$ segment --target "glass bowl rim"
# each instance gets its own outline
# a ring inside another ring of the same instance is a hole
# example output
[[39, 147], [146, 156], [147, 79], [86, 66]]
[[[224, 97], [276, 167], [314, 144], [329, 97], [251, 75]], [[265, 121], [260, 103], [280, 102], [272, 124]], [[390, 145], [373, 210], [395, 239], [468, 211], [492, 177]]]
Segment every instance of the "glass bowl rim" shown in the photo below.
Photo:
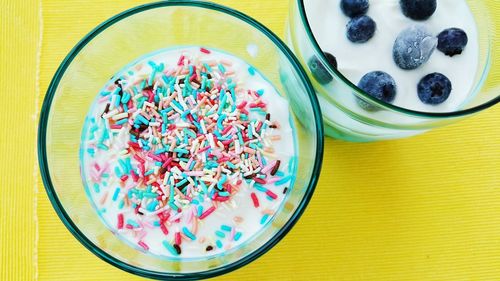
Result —
[[[353, 90], [356, 94], [360, 94], [363, 98], [369, 100], [378, 106], [388, 108], [394, 111], [413, 116], [419, 117], [439, 119], [440, 118], [447, 118], [462, 117], [476, 113], [489, 108], [500, 102], [500, 94], [496, 97], [486, 102], [472, 108], [450, 112], [443, 112], [439, 113], [418, 111], [404, 108], [376, 99], [355, 85], [341, 73], [330, 65], [326, 57], [313, 34], [309, 21], [306, 15], [304, 0], [295, 0], [297, 4], [301, 20], [311, 44], [312, 43], [315, 54], [319, 57], [323, 65], [325, 65], [328, 71], [335, 74], [343, 82]], [[491, 47], [489, 51], [491, 53]]]
[[[193, 280], [213, 277], [230, 272], [250, 263], [264, 254], [277, 244], [291, 229], [303, 213], [313, 194], [319, 178], [323, 158], [324, 140], [323, 126], [320, 107], [310, 80], [296, 57], [277, 35], [253, 18], [233, 9], [213, 3], [194, 0], [170, 0], [150, 3], [134, 7], [124, 11], [108, 19], [96, 27], [81, 39], [69, 53], [58, 68], [48, 88], [41, 110], [38, 131], [38, 157], [42, 180], [49, 199], [58, 216], [69, 231], [82, 245], [99, 258], [112, 265], [127, 272], [144, 277], [156, 279], [176, 279]], [[215, 269], [199, 272], [179, 273], [154, 271], [140, 268], [126, 263], [104, 251], [88, 239], [79, 229], [67, 214], [58, 197], [51, 180], [49, 165], [47, 160], [46, 141], [47, 126], [52, 102], [60, 81], [68, 67], [83, 48], [95, 37], [107, 28], [124, 19], [141, 12], [158, 8], [179, 6], [201, 8], [223, 13], [245, 22], [269, 38], [289, 60], [305, 88], [313, 109], [316, 131], [316, 153], [311, 176], [303, 196], [295, 211], [282, 228], [260, 247], [243, 258]]]

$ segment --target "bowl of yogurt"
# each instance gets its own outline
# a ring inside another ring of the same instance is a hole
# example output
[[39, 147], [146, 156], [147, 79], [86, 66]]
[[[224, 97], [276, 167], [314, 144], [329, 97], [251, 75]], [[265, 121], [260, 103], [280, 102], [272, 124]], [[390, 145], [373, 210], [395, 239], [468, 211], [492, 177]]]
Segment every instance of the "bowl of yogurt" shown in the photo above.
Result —
[[248, 16], [219, 5], [198, 1], [165, 1], [140, 6], [124, 12], [102, 23], [77, 44], [58, 69], [48, 90], [42, 110], [39, 128], [39, 155], [42, 177], [49, 197], [58, 215], [70, 231], [83, 245], [100, 258], [123, 270], [149, 278], [203, 279], [226, 273], [249, 263], [272, 248], [295, 224], [312, 196], [320, 171], [323, 149], [322, 119], [318, 101], [306, 73], [289, 49], [269, 30]]
[[361, 142], [394, 139], [416, 135], [470, 116], [494, 105], [500, 101], [500, 67], [496, 58], [500, 57], [498, 35], [500, 23], [494, 14], [500, 7], [499, 1], [435, 0], [383, 0], [292, 0], [287, 30], [287, 41], [308, 72], [321, 104], [327, 135], [348, 141]]

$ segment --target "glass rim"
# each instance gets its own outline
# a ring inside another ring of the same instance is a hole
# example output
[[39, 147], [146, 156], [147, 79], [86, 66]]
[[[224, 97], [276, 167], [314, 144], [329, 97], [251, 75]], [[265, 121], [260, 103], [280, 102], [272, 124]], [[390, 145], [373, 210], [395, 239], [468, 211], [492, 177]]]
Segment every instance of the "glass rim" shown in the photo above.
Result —
[[463, 110], [461, 110], [450, 112], [426, 112], [413, 110], [401, 107], [376, 99], [355, 85], [341, 73], [330, 65], [326, 57], [313, 34], [309, 21], [306, 15], [304, 0], [295, 0], [298, 6], [300, 17], [309, 39], [312, 43], [314, 51], [328, 71], [335, 74], [338, 77], [356, 93], [361, 95], [365, 99], [369, 100], [378, 106], [385, 107], [398, 112], [409, 115], [414, 116], [428, 118], [436, 118], [434, 119], [445, 118], [462, 117], [476, 113], [489, 108], [500, 102], [500, 93], [494, 98], [477, 106]]
[[[233, 9], [213, 3], [195, 0], [171, 0], [150, 3], [134, 7], [124, 11], [108, 19], [97, 26], [80, 40], [64, 59], [55, 73], [49, 86], [41, 109], [38, 130], [38, 159], [43, 183], [49, 199], [53, 207], [60, 219], [73, 236], [86, 248], [95, 255], [106, 262], [124, 271], [144, 277], [156, 279], [175, 279], [192, 280], [208, 278], [228, 273], [248, 264], [263, 255], [277, 244], [291, 229], [302, 215], [313, 194], [319, 178], [322, 163], [324, 146], [324, 136], [322, 118], [320, 107], [312, 85], [305, 71], [295, 56], [282, 40], [273, 32], [259, 22], [247, 15]], [[96, 245], [85, 236], [75, 224], [63, 207], [53, 186], [47, 158], [46, 143], [47, 126], [52, 102], [61, 79], [72, 61], [89, 42], [107, 28], [122, 20], [141, 12], [158, 8], [179, 6], [184, 7], [195, 7], [223, 13], [245, 22], [265, 35], [287, 58], [298, 75], [305, 88], [313, 110], [316, 133], [316, 152], [311, 177], [300, 202], [295, 211], [279, 231], [275, 234], [261, 246], [251, 252], [243, 258], [217, 268], [199, 272], [162, 272], [144, 269], [127, 263], [109, 254]]]

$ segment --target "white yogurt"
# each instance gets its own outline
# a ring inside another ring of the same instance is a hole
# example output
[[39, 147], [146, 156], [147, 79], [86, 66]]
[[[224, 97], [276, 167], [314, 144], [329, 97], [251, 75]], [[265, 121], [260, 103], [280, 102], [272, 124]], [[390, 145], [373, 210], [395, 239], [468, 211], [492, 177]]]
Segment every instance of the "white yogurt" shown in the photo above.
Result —
[[[366, 73], [379, 70], [389, 73], [395, 80], [397, 84], [398, 92], [393, 104], [405, 108], [425, 112], [450, 112], [462, 108], [473, 90], [476, 73], [479, 65], [479, 48], [478, 33], [475, 21], [465, 0], [437, 0], [437, 9], [430, 19], [418, 22], [405, 17], [401, 10], [398, 0], [371, 0], [367, 15], [374, 19], [377, 25], [376, 33], [368, 42], [361, 44], [355, 44], [349, 41], [346, 36], [346, 25], [350, 19], [340, 10], [340, 0], [305, 0], [305, 10], [314, 35], [323, 51], [331, 53], [337, 58], [339, 71], [355, 85]], [[463, 53], [452, 57], [447, 56], [436, 49], [427, 63], [415, 70], [406, 71], [401, 69], [394, 63], [392, 50], [396, 38], [401, 31], [414, 24], [422, 24], [433, 34], [437, 35], [446, 28], [457, 27], [463, 29], [467, 34], [469, 41]], [[450, 79], [453, 89], [448, 100], [439, 105], [427, 105], [421, 102], [417, 93], [417, 83], [426, 75], [435, 72], [442, 73]], [[335, 93], [335, 85], [331, 83], [327, 87], [330, 93]]]
[[[192, 61], [199, 61], [211, 64], [218, 77], [221, 72], [216, 63], [225, 62], [226, 72], [234, 71], [233, 82], [237, 82], [236, 100], [238, 105], [245, 100], [249, 100], [247, 90], [263, 90], [262, 101], [267, 104], [267, 110], [273, 122], [279, 123], [279, 128], [273, 129], [268, 127], [265, 135], [267, 140], [263, 145], [275, 151], [261, 156], [269, 163], [276, 160], [282, 161], [276, 177], [290, 179], [282, 184], [268, 183], [262, 185], [278, 197], [274, 200], [270, 200], [269, 196], [255, 188], [252, 183], [241, 182], [240, 189], [231, 196], [231, 200], [221, 204], [212, 214], [203, 219], [199, 219], [197, 212], [198, 206], [203, 206], [203, 212], [209, 209], [212, 205], [211, 199], [202, 194], [195, 198], [200, 204], [187, 204], [181, 207], [182, 211], [179, 215], [172, 211], [166, 225], [169, 232], [166, 236], [161, 228], [154, 225], [159, 222], [158, 211], [171, 209], [168, 205], [155, 207], [153, 211], [141, 210], [144, 215], [135, 214], [134, 210], [122, 203], [129, 190], [139, 186], [130, 177], [122, 185], [120, 179], [114, 171], [115, 167], [121, 167], [117, 159], [124, 159], [122, 151], [127, 148], [130, 137], [128, 130], [116, 130], [119, 134], [103, 142], [110, 149], [107, 151], [96, 147], [102, 134], [107, 128], [106, 121], [101, 116], [108, 102], [99, 94], [88, 116], [82, 139], [82, 176], [92, 203], [97, 209], [102, 219], [108, 227], [131, 246], [157, 256], [170, 257], [178, 257], [166, 248], [163, 243], [175, 244], [175, 232], [183, 233], [184, 226], [197, 237], [194, 241], [183, 236], [181, 246], [182, 252], [179, 258], [198, 258], [216, 255], [235, 248], [252, 239], [273, 220], [273, 215], [279, 211], [286, 196], [285, 187], [290, 188], [293, 182], [294, 168], [291, 162], [295, 153], [295, 135], [291, 121], [288, 102], [278, 94], [276, 90], [260, 73], [245, 62], [231, 55], [212, 50], [210, 54], [205, 54], [198, 48], [192, 47], [162, 51], [139, 60], [126, 67], [113, 78], [103, 89], [103, 93], [113, 89], [114, 80], [121, 77], [123, 82], [123, 91], [133, 93], [132, 87], [151, 76], [152, 69], [147, 63], [151, 61], [158, 65], [163, 62], [166, 68], [158, 74], [155, 81], [161, 81], [161, 75], [175, 69], [181, 55]], [[133, 230], [117, 228], [119, 214], [124, 214], [124, 225], [130, 219], [141, 226]], [[249, 118], [264, 121], [266, 116], [250, 111]], [[251, 193], [256, 194], [260, 206], [256, 208], [251, 198]], [[155, 170], [154, 161], [147, 161], [146, 170]], [[235, 185], [239, 177], [228, 177], [227, 182]], [[108, 166], [105, 172], [95, 170], [95, 162], [102, 168]], [[131, 163], [135, 169], [140, 163], [132, 158]], [[143, 242], [149, 250], [142, 249], [138, 242]], [[108, 174], [108, 178], [100, 176], [96, 180], [96, 174]], [[280, 139], [269, 140], [271, 136], [279, 136]], [[94, 149], [95, 155], [91, 155], [87, 149]], [[113, 199], [117, 186], [119, 191], [118, 195]], [[193, 226], [192, 220], [197, 221], [197, 228]], [[223, 224], [231, 229], [220, 229]], [[155, 86], [161, 86], [163, 82], [156, 82]], [[276, 178], [268, 174], [267, 179]], [[208, 245], [214, 250], [207, 251]], [[181, 222], [175, 222], [175, 218], [179, 218]], [[162, 189], [169, 188], [167, 183]], [[215, 187], [207, 185], [209, 190]], [[149, 204], [142, 204], [143, 209]], [[193, 219], [191, 212], [196, 213]], [[267, 212], [269, 217], [264, 217]]]

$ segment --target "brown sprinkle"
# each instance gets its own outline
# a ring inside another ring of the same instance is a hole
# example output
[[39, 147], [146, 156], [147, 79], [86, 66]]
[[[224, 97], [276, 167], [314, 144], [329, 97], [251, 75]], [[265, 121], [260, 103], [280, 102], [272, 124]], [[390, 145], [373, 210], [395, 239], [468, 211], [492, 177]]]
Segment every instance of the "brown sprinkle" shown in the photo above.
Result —
[[175, 244], [173, 246], [177, 253], [178, 254], [180, 255], [181, 253], [181, 249], [179, 245]]
[[270, 173], [273, 177], [276, 174], [280, 166], [281, 161], [279, 160], [277, 160], [276, 163]]

